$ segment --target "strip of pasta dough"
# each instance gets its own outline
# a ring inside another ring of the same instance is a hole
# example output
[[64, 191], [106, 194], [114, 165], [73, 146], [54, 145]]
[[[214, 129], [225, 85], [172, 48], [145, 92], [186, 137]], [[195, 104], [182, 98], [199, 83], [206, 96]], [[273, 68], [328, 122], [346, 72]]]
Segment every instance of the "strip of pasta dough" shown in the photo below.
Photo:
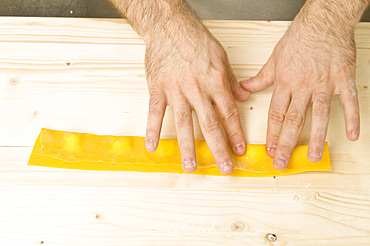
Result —
[[[161, 139], [157, 150], [152, 153], [145, 151], [144, 137], [120, 136], [103, 136], [84, 133], [79, 133], [42, 129], [37, 139], [28, 163], [28, 165], [73, 169], [104, 171], [124, 171], [147, 172], [176, 173], [185, 173], [182, 168], [181, 157], [177, 141], [177, 139]], [[316, 163], [310, 162], [307, 157], [308, 145], [296, 147], [293, 153], [287, 169], [280, 171], [276, 170], [272, 164], [272, 159], [266, 152], [265, 145], [248, 145], [246, 154], [243, 156], [236, 156], [232, 154], [232, 158], [234, 165], [234, 172], [229, 176], [250, 177], [257, 177], [276, 176], [309, 171], [331, 171], [329, 152], [326, 142], [322, 160]], [[205, 141], [199, 140], [195, 140], [198, 169], [191, 174], [206, 175], [222, 175], [217, 168], [216, 164], [208, 147]]]

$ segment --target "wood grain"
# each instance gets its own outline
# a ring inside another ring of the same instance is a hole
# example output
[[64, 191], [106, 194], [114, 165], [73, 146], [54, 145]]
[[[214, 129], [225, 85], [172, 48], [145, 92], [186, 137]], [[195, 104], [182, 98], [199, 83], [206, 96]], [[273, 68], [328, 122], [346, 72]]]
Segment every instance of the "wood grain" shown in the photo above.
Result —
[[[90, 132], [96, 134], [129, 135], [144, 136], [148, 98], [144, 70], [144, 43], [124, 20], [111, 19], [12, 18], [3, 16], [0, 20], [0, 210], [0, 245], [109, 245], [370, 245], [370, 153], [367, 148], [370, 141], [370, 24], [361, 22], [356, 29], [357, 52], [357, 85], [361, 107], [361, 136], [359, 141], [351, 142], [345, 137], [343, 110], [337, 97], [333, 98], [328, 138], [333, 170], [329, 173], [309, 173], [272, 178], [207, 177], [176, 174], [162, 174], [65, 170], [26, 166], [34, 142], [41, 127], [70, 131]], [[255, 75], [267, 59], [276, 43], [291, 23], [282, 22], [204, 21], [226, 49], [237, 77], [243, 79]], [[251, 143], [264, 143], [268, 108], [271, 93], [270, 89], [253, 95], [247, 102], [238, 104], [247, 141]], [[168, 108], [161, 137], [175, 138], [173, 111]], [[310, 109], [307, 122], [299, 143], [308, 144], [310, 118]], [[279, 239], [273, 243], [267, 241], [265, 233], [275, 233]], [[202, 138], [195, 116], [195, 133], [197, 138]]]

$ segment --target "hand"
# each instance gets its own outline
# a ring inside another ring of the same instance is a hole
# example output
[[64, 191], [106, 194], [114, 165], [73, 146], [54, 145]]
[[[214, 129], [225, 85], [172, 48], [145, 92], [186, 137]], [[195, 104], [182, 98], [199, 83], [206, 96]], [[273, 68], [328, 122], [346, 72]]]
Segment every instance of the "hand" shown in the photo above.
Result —
[[142, 37], [146, 45], [145, 68], [150, 98], [145, 145], [148, 151], [155, 151], [158, 144], [163, 117], [167, 105], [171, 105], [174, 110], [179, 146], [182, 158], [183, 168], [186, 172], [193, 172], [197, 168], [192, 120], [192, 113], [193, 109], [197, 114], [201, 130], [210, 150], [221, 173], [230, 174], [233, 170], [233, 166], [223, 131], [224, 129], [234, 153], [242, 156], [246, 150], [246, 145], [234, 97], [240, 100], [246, 100], [250, 94], [242, 88], [237, 81], [228, 61], [227, 54], [220, 44], [190, 10], [182, 0], [147, 0], [143, 1], [127, 0], [111, 0], [118, 10], [123, 14]]
[[319, 20], [309, 17], [301, 18], [304, 12], [293, 21], [291, 26], [276, 46], [272, 54], [257, 76], [240, 83], [244, 88], [251, 92], [260, 91], [274, 84], [274, 88], [269, 110], [266, 145], [268, 154], [274, 158], [273, 164], [276, 169], [283, 170], [287, 167], [293, 150], [297, 142], [305, 122], [306, 113], [308, 106], [312, 101], [312, 119], [308, 153], [309, 161], [316, 162], [321, 160], [329, 121], [331, 97], [339, 93], [341, 102], [344, 108], [347, 136], [351, 140], [358, 140], [360, 128], [359, 106], [355, 82], [355, 66], [356, 52], [354, 38], [354, 26], [347, 30], [342, 26], [338, 29], [332, 27], [313, 27], [310, 23]]
[[242, 89], [237, 80], [228, 61], [227, 54], [220, 44], [200, 22], [186, 27], [180, 27], [169, 36], [157, 39], [151, 39], [147, 43], [145, 61], [147, 81], [150, 97], [146, 136], [146, 149], [151, 152], [156, 150], [159, 140], [162, 122], [165, 111], [167, 105], [172, 105], [174, 112], [178, 141], [182, 158], [183, 168], [186, 172], [193, 172], [197, 168], [193, 131], [192, 110], [196, 112], [200, 124], [200, 128], [221, 173], [227, 175], [233, 171], [233, 166], [222, 127], [223, 126], [231, 146], [236, 155], [243, 155], [246, 151], [246, 144], [240, 121], [237, 107], [233, 96], [240, 100], [246, 100], [250, 93]]

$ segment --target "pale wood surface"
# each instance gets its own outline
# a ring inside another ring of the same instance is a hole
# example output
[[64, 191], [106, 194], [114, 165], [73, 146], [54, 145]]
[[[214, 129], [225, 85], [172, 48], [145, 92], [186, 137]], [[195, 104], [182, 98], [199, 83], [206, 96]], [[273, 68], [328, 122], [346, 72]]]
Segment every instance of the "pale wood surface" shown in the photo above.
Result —
[[[34, 142], [41, 127], [103, 134], [144, 136], [148, 97], [145, 79], [143, 59], [145, 48], [144, 43], [124, 20], [36, 18], [3, 18], [0, 23], [0, 245], [103, 245], [270, 245], [265, 237], [266, 233], [275, 233], [279, 239], [271, 245], [370, 245], [370, 87], [370, 24], [360, 23], [355, 31], [358, 49], [357, 72], [357, 85], [361, 106], [361, 138], [353, 144], [345, 138], [343, 110], [337, 97], [333, 99], [328, 138], [333, 170], [329, 173], [309, 173], [273, 178], [204, 177], [187, 175], [63, 170], [26, 166]], [[242, 79], [255, 75], [269, 56], [274, 46], [289, 25], [289, 22], [254, 22], [204, 21], [210, 30], [221, 41], [228, 53], [237, 77]], [[248, 102], [238, 103], [248, 143], [264, 143], [268, 105], [271, 94], [271, 89], [253, 95]], [[172, 111], [167, 109], [162, 137], [167, 138], [176, 137]], [[310, 120], [310, 115], [299, 143], [307, 145]], [[202, 138], [195, 118], [195, 137]]]

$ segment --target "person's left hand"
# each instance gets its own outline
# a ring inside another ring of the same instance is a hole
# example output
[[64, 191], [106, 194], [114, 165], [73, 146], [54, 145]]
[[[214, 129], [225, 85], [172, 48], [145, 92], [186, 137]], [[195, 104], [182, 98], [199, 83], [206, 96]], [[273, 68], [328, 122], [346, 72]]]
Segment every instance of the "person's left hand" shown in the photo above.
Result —
[[274, 157], [273, 164], [276, 169], [281, 170], [286, 168], [304, 125], [307, 108], [311, 102], [313, 103], [312, 112], [312, 119], [308, 155], [309, 160], [316, 162], [321, 160], [329, 121], [331, 99], [333, 95], [339, 94], [341, 102], [344, 108], [347, 136], [351, 140], [357, 140], [359, 136], [360, 124], [359, 107], [355, 82], [355, 66], [356, 52], [354, 38], [354, 30], [333, 33], [321, 31], [298, 22], [294, 22], [278, 43], [268, 61], [256, 76], [248, 80], [240, 82], [243, 88], [251, 92], [260, 91], [274, 84], [274, 88], [269, 110], [267, 136], [266, 142], [267, 152], [270, 156]]

